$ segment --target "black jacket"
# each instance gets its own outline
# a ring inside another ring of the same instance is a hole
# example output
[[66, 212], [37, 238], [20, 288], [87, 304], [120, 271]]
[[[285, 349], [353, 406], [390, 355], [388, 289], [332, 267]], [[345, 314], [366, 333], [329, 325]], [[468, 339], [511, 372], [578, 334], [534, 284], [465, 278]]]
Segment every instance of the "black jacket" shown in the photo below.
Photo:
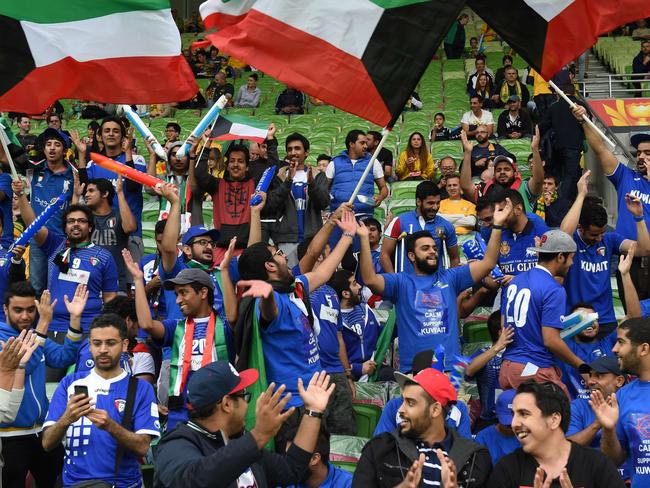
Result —
[[260, 450], [251, 434], [247, 433], [236, 439], [231, 439], [226, 446], [220, 433], [212, 434], [196, 424], [179, 424], [177, 428], [163, 437], [158, 446], [155, 462], [154, 488], [211, 488], [217, 486], [224, 488], [237, 488], [237, 478], [250, 467], [255, 478], [258, 488], [285, 486], [299, 483], [308, 473], [308, 463], [312, 455], [293, 444], [284, 456], [272, 453], [266, 450]]
[[[572, 114], [570, 107], [564, 99], [559, 99], [549, 107], [540, 123], [540, 131], [544, 134], [550, 129], [554, 130], [553, 143], [553, 149], [568, 149], [583, 150], [584, 133], [581, 125]], [[588, 108], [584, 102], [575, 98], [574, 96], [569, 96], [569, 99], [588, 110]]]
[[[419, 454], [415, 442], [411, 439], [401, 436], [398, 429], [391, 432], [386, 432], [375, 437], [368, 442], [364, 448], [353, 478], [353, 488], [393, 487], [402, 482], [412, 464]], [[448, 456], [453, 460], [456, 467], [459, 487], [464, 488], [480, 488], [486, 486], [492, 466], [490, 455], [486, 448], [474, 442], [463, 438], [452, 429], [453, 442]]]

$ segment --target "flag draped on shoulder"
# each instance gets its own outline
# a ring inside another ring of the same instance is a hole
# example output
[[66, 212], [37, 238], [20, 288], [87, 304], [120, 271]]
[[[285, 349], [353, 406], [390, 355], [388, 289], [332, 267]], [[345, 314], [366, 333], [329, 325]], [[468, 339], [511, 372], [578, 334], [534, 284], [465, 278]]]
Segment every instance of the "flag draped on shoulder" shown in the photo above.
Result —
[[172, 17], [168, 0], [103, 0], [98, 2], [83, 0], [31, 0], [27, 2], [9, 1], [0, 3], [0, 110], [40, 113], [60, 97], [116, 103], [162, 103], [186, 100], [192, 97], [198, 90], [192, 71], [181, 53], [180, 35]]
[[209, 0], [201, 5], [201, 14], [208, 27], [221, 29], [206, 36], [219, 49], [322, 101], [357, 115], [381, 126], [391, 126], [400, 114], [445, 34], [464, 4], [464, 0], [431, 1], [425, 0], [234, 0], [227, 1]]
[[228, 140], [247, 139], [258, 143], [262, 143], [266, 140], [269, 123], [260, 120], [232, 114], [230, 115], [221, 115], [216, 119], [214, 128], [211, 133], [211, 139], [216, 140]]
[[565, 65], [574, 60], [581, 54], [594, 45], [599, 35], [606, 33], [621, 25], [650, 15], [650, 2], [645, 0], [469, 0], [468, 5], [541, 75], [547, 80], [551, 78]]

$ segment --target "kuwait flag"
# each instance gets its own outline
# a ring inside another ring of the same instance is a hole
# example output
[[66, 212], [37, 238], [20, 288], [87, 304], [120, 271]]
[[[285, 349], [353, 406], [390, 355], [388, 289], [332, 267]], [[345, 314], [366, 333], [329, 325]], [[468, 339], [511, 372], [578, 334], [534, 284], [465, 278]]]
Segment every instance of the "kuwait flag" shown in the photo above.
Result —
[[208, 27], [222, 29], [206, 36], [219, 49], [302, 91], [381, 126], [391, 126], [400, 114], [441, 41], [464, 4], [464, 0], [432, 1], [428, 0], [209, 0], [201, 5], [201, 14]]
[[594, 45], [599, 35], [606, 33], [621, 25], [650, 15], [650, 1], [644, 0], [469, 0], [468, 5], [504, 39], [538, 72], [547, 80], [551, 78], [565, 65], [574, 60], [581, 54]]
[[198, 91], [191, 69], [181, 54], [181, 39], [171, 15], [168, 0], [31, 0], [27, 2], [11, 1], [0, 1], [0, 110], [41, 113], [58, 98], [74, 98], [104, 102], [135, 104], [161, 103], [188, 100]]
[[230, 140], [247, 139], [258, 143], [262, 143], [266, 140], [269, 123], [258, 120], [237, 115], [232, 114], [227, 116], [221, 115], [216, 119], [215, 125], [211, 133], [211, 139], [218, 140]]

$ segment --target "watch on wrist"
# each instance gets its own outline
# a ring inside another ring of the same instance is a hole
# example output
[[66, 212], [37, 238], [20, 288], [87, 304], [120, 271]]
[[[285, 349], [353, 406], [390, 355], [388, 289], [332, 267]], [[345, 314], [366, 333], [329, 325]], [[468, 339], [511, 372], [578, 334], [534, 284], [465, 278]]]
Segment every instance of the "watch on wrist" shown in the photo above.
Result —
[[325, 413], [316, 411], [309, 409], [305, 409], [304, 415], [307, 416], [315, 418], [322, 419], [324, 415], [324, 414]]
[[20, 363], [17, 367], [18, 370], [25, 370], [26, 368], [26, 364]]
[[499, 224], [493, 224], [492, 227], [492, 229], [497, 230], [503, 230], [504, 228], [504, 226]]

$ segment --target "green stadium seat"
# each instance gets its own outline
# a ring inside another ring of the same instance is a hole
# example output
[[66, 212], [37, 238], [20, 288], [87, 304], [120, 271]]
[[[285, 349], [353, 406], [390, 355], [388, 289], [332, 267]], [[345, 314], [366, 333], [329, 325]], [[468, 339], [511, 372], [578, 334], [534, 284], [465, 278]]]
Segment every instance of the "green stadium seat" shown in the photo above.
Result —
[[416, 187], [419, 185], [420, 181], [398, 181], [391, 184], [391, 199], [410, 199], [415, 200], [415, 195]]
[[480, 342], [490, 342], [491, 339], [486, 322], [465, 322], [463, 326], [463, 337], [465, 341], [469, 343]]
[[357, 463], [356, 462], [346, 461], [330, 461], [333, 465], [342, 469], [348, 472], [353, 473], [355, 472]]
[[330, 461], [335, 462], [345, 462], [357, 464], [355, 463], [360, 459], [362, 450], [369, 438], [341, 435], [332, 435], [330, 438]]
[[372, 438], [382, 412], [382, 408], [372, 404], [363, 404], [354, 402], [353, 405], [357, 427], [357, 436], [359, 437]]
[[375, 382], [358, 382], [355, 384], [356, 394], [354, 402], [360, 404], [370, 404], [383, 408], [386, 402], [386, 392], [383, 384]]

